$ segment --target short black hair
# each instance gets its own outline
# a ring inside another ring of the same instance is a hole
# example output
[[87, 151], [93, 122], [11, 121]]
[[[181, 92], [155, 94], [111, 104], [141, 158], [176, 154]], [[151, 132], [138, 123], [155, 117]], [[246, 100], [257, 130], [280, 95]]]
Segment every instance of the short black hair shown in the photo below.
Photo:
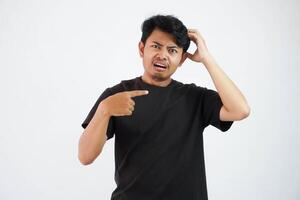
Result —
[[156, 27], [157, 28], [164, 32], [171, 34], [175, 39], [176, 44], [180, 47], [183, 48], [183, 52], [186, 52], [189, 47], [190, 43], [190, 39], [188, 36], [188, 32], [186, 26], [176, 17], [172, 15], [163, 15], [159, 14], [148, 18], [143, 22], [141, 27], [142, 33], [141, 41], [145, 44], [147, 39], [153, 31]]

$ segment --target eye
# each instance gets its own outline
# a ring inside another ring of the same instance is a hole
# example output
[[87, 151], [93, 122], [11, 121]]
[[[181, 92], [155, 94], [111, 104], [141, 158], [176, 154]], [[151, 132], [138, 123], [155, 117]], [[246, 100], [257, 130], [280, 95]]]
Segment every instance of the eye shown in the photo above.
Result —
[[175, 49], [170, 49], [171, 53], [177, 53], [177, 50]]
[[155, 44], [153, 45], [152, 46], [152, 47], [157, 48], [158, 48], [160, 47], [156, 44]]

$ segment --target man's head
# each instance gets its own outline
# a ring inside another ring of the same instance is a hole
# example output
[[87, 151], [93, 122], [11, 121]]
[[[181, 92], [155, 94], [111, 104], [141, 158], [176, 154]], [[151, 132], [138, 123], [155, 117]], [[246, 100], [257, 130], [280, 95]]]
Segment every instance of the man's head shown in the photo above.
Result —
[[175, 41], [175, 42], [179, 47], [183, 48], [183, 52], [186, 52], [189, 47], [190, 43], [190, 38], [189, 40], [187, 29], [185, 25], [177, 18], [171, 15], [156, 15], [149, 18], [144, 21], [141, 28], [142, 30], [142, 34], [141, 41], [145, 44], [147, 39], [155, 28], [157, 28], [164, 32], [168, 33], [174, 37]]
[[[181, 21], [175, 17], [170, 15], [155, 15], [145, 20], [142, 25], [142, 35], [141, 40], [139, 43], [139, 51], [140, 55], [143, 59], [143, 63], [145, 70], [143, 78], [149, 82], [163, 82], [168, 83], [172, 74], [176, 71], [177, 67], [181, 65], [187, 57], [185, 53], [189, 47], [190, 43], [190, 38], [189, 40], [187, 29]], [[164, 69], [157, 66], [158, 65], [163, 65]]]

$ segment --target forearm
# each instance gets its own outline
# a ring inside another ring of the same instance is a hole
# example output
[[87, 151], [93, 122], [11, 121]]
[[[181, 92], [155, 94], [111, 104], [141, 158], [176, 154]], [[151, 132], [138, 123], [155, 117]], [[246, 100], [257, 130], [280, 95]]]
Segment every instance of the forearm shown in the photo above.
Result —
[[110, 119], [110, 115], [106, 113], [102, 107], [101, 108], [102, 104], [100, 103], [97, 110], [95, 114], [81, 136], [79, 142], [79, 147], [78, 156], [81, 163], [85, 165], [92, 163], [101, 152], [107, 138], [106, 135], [107, 130], [109, 121]]
[[203, 60], [204, 65], [208, 71], [219, 94], [221, 99], [224, 106], [228, 112], [235, 113], [239, 114], [240, 113], [244, 114], [249, 112], [249, 107], [245, 98], [241, 92], [233, 82], [218, 65], [216, 61], [214, 59], [211, 54], [208, 53]]

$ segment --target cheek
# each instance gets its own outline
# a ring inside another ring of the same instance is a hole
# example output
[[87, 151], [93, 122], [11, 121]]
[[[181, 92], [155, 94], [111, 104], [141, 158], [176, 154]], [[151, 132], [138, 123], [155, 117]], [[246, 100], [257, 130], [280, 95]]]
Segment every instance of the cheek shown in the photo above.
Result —
[[145, 58], [144, 56], [146, 62], [147, 62], [151, 63], [154, 57], [154, 55], [150, 53], [145, 54]]
[[146, 54], [143, 59], [143, 61], [144, 65], [149, 67], [152, 63], [152, 57], [148, 54]]
[[172, 64], [174, 65], [178, 65], [180, 63], [181, 57], [176, 57], [172, 59]]

